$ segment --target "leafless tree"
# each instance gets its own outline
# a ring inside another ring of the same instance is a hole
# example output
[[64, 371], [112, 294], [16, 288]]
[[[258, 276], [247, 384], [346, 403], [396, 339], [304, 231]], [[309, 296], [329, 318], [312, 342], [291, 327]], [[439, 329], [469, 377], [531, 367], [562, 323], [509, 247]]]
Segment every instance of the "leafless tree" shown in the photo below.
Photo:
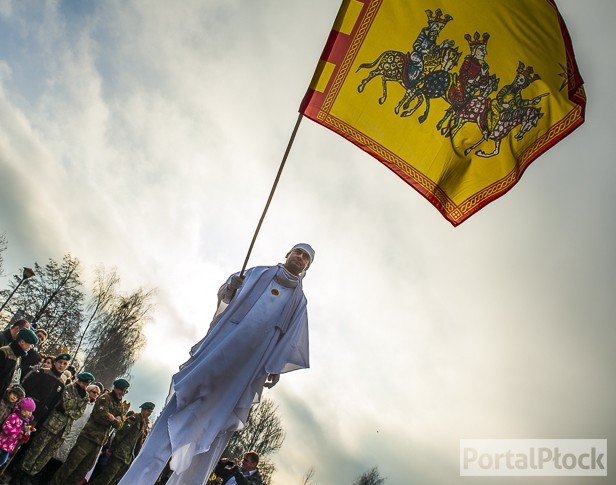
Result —
[[273, 400], [266, 398], [252, 408], [245, 426], [242, 430], [234, 434], [226, 449], [233, 456], [243, 456], [244, 452], [253, 451], [264, 457], [272, 454], [279, 450], [285, 438], [285, 433], [282, 427], [281, 419], [278, 413], [278, 407]]
[[8, 241], [5, 234], [0, 234], [0, 275], [3, 275], [4, 268], [3, 267], [4, 262], [4, 258], [2, 253], [7, 249], [8, 245]]
[[[34, 266], [35, 277], [28, 280], [17, 290], [6, 307], [9, 314], [21, 313], [30, 316], [31, 322], [45, 329], [49, 336], [45, 346], [46, 351], [55, 353], [59, 351], [66, 351], [75, 344], [83, 316], [83, 302], [84, 296], [79, 274], [80, 266], [79, 260], [67, 253], [60, 264], [52, 259], [43, 268], [36, 262]], [[21, 279], [21, 275], [14, 275], [10, 292], [18, 285]]]
[[94, 373], [98, 380], [109, 386], [118, 376], [127, 376], [136, 360], [140, 350], [145, 346], [145, 338], [142, 333], [143, 325], [150, 317], [153, 306], [152, 300], [154, 291], [140, 288], [127, 296], [117, 296], [108, 309], [99, 312], [97, 316], [92, 320], [91, 329], [86, 338], [87, 353], [83, 368]]
[[314, 477], [315, 473], [314, 472], [314, 468], [311, 467], [305, 474], [302, 479], [301, 485], [313, 485], [317, 482], [314, 482]]
[[92, 296], [87, 306], [87, 312], [89, 316], [87, 321], [83, 327], [78, 341], [72, 353], [77, 356], [82, 347], [83, 342], [91, 327], [93, 321], [110, 308], [116, 298], [117, 287], [120, 281], [120, 279], [115, 268], [108, 272], [101, 266], [96, 269], [95, 281]]
[[259, 466], [260, 473], [266, 483], [270, 483], [275, 470], [275, 465], [267, 458], [279, 450], [285, 440], [285, 433], [282, 427], [281, 419], [278, 413], [278, 406], [270, 399], [266, 398], [252, 408], [244, 428], [234, 434], [222, 456], [240, 460], [245, 452], [252, 451], [258, 453], [260, 457]]
[[353, 485], [381, 485], [386, 481], [386, 477], [381, 477], [378, 468], [378, 466], [374, 466], [373, 468], [365, 472], [356, 479], [353, 483]]

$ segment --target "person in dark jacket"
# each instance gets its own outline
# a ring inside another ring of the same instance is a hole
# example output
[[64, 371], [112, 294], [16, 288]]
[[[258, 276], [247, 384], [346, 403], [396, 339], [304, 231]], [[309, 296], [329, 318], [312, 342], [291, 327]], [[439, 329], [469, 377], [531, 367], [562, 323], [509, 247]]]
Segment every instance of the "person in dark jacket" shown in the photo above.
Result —
[[17, 335], [22, 328], [30, 329], [30, 324], [27, 320], [21, 319], [15, 322], [7, 329], [0, 333], [0, 347], [5, 346], [16, 339]]
[[36, 329], [35, 333], [39, 341], [37, 345], [30, 350], [27, 355], [22, 358], [20, 367], [21, 371], [20, 380], [21, 378], [22, 382], [26, 375], [36, 366], [42, 361], [42, 357], [39, 351], [46, 340], [48, 336], [47, 332], [43, 329]]
[[38, 427], [38, 431], [35, 435], [19, 466], [19, 470], [25, 479], [21, 480], [20, 483], [29, 483], [28, 478], [33, 477], [39, 473], [50, 460], [56, 451], [62, 444], [74, 421], [82, 416], [84, 412], [89, 399], [86, 389], [95, 378], [90, 372], [83, 372], [78, 375], [78, 380], [74, 383], [65, 387], [61, 399], [49, 415], [42, 426]]
[[263, 485], [263, 481], [258, 469], [259, 455], [255, 452], [247, 452], [244, 456], [240, 466], [236, 465], [234, 461], [224, 458], [219, 461], [215, 468], [215, 475], [223, 479], [223, 485]]
[[15, 371], [19, 366], [21, 358], [26, 355], [30, 348], [38, 342], [38, 339], [33, 331], [27, 328], [22, 328], [18, 333], [15, 340], [0, 348], [0, 392], [3, 393], [11, 383]]
[[34, 422], [38, 424], [42, 424], [49, 413], [59, 402], [65, 386], [66, 378], [64, 372], [69, 364], [71, 357], [68, 353], [60, 353], [55, 357], [53, 365], [51, 369], [40, 369], [26, 376], [21, 383], [22, 387], [26, 390], [26, 394], [35, 400], [36, 404], [36, 410], [34, 413]]

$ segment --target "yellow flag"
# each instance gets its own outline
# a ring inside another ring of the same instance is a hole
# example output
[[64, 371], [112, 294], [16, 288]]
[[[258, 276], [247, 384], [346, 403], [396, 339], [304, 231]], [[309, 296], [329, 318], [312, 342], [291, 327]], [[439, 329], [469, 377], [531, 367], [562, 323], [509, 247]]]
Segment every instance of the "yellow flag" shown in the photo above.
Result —
[[340, 134], [376, 158], [424, 196], [455, 226], [513, 187], [532, 161], [583, 123], [586, 100], [567, 29], [552, 0], [344, 0], [308, 91], [299, 110], [302, 114]]

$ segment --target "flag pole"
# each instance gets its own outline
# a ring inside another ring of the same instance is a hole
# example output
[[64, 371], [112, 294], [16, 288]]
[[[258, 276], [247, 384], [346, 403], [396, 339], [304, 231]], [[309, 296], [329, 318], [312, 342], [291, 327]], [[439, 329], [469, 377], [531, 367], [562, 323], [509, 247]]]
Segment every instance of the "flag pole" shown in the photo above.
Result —
[[279, 181], [289, 153], [299, 127], [301, 121], [303, 117], [302, 113], [300, 113], [297, 120], [285, 151], [271, 190], [263, 211], [255, 231], [239, 276], [243, 276], [257, 237], [261, 227]]

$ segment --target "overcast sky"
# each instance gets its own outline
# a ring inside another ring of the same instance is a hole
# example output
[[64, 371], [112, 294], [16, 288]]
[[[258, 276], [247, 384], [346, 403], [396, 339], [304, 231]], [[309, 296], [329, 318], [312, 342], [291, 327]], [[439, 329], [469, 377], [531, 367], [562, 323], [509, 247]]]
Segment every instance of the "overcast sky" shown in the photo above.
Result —
[[[276, 389], [264, 392], [279, 404], [288, 439], [276, 457], [275, 485], [297, 484], [311, 466], [318, 484], [347, 483], [376, 464], [390, 484], [519, 483], [523, 480], [459, 478], [459, 438], [616, 438], [614, 411], [616, 280], [614, 196], [616, 158], [613, 153], [614, 59], [616, 4], [611, 0], [557, 0], [568, 25], [588, 97], [586, 124], [534, 162], [514, 189], [455, 229], [423, 198], [382, 165], [335, 134], [305, 118], [250, 261], [250, 265], [279, 263], [294, 242], [311, 242], [317, 253], [305, 281], [311, 329], [311, 369], [284, 375]], [[0, 0], [0, 229], [9, 239], [2, 288], [20, 268], [70, 253], [82, 260], [88, 282], [96, 265], [117, 266], [125, 288], [158, 287], [156, 314], [146, 329], [148, 344], [134, 370], [129, 398], [135, 406], [148, 399], [162, 406], [173, 371], [187, 358], [189, 347], [205, 333], [215, 308], [215, 291], [229, 274], [239, 270], [297, 116], [297, 111], [340, 5], [334, 0], [33, 1]], [[524, 483], [565, 483], [562, 479], [527, 479]], [[606, 479], [578, 479], [567, 483], [607, 483]]]

